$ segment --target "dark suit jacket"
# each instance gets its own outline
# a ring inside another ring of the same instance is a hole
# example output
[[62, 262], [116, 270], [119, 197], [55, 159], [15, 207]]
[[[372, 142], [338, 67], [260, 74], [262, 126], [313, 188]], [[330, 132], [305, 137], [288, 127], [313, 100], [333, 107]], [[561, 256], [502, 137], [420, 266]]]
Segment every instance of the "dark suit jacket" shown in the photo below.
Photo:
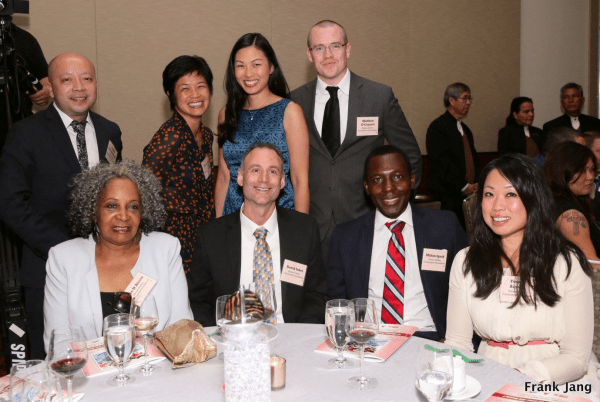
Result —
[[[499, 130], [498, 137], [498, 152], [500, 156], [508, 153], [515, 153], [526, 154], [526, 138], [524, 128], [524, 126], [517, 124], [509, 124]], [[542, 152], [543, 141], [545, 137], [542, 130], [533, 126], [529, 126], [529, 130], [530, 136], [536, 144], [540, 152]]]
[[[44, 288], [46, 272], [45, 267], [47, 255], [50, 248], [69, 239], [66, 213], [70, 204], [68, 197], [71, 189], [69, 183], [74, 175], [81, 172], [80, 165], [66, 129], [54, 106], [50, 104], [48, 108], [15, 124], [10, 131], [0, 159], [0, 217], [25, 243], [22, 259], [21, 280], [25, 287]], [[116, 124], [95, 113], [90, 112], [96, 134], [101, 161], [106, 161], [105, 157], [109, 140], [116, 147], [120, 160], [122, 147], [120, 129]]]
[[[420, 270], [426, 300], [440, 339], [445, 337], [450, 267], [457, 252], [467, 246], [467, 238], [454, 213], [447, 211], [437, 211], [419, 208], [411, 204], [419, 268], [421, 268], [423, 252], [424, 248], [448, 250], [445, 272], [429, 271]], [[367, 213], [355, 220], [337, 226], [333, 232], [327, 269], [327, 275], [328, 293], [331, 298], [351, 299], [368, 297], [369, 277], [374, 234], [375, 211]]]
[[[594, 130], [600, 131], [600, 120], [594, 117], [583, 114], [580, 114], [579, 118], [580, 124], [579, 131], [583, 133]], [[550, 121], [546, 122], [543, 126], [543, 130], [546, 136], [552, 129], [559, 127], [567, 127], [572, 128], [571, 119], [566, 113]]]
[[[365, 160], [371, 150], [383, 144], [386, 139], [389, 144], [400, 147], [408, 156], [418, 184], [420, 178], [422, 163], [419, 146], [391, 88], [358, 76], [351, 72], [347, 128], [345, 138], [334, 157], [329, 153], [320, 136], [314, 121], [314, 112], [317, 80], [312, 81], [298, 88], [291, 93], [291, 99], [302, 107], [309, 131], [310, 145], [310, 163], [309, 172], [310, 194], [310, 214], [317, 219], [322, 238], [326, 238], [333, 214], [336, 223], [341, 223], [358, 217], [369, 210], [364, 194], [363, 183], [363, 168]], [[378, 117], [378, 136], [357, 136], [357, 117]]]
[[[195, 320], [206, 326], [215, 325], [215, 305], [217, 296], [235, 293], [239, 288], [241, 265], [241, 229], [240, 214], [239, 210], [233, 213], [204, 224], [198, 230], [196, 245], [190, 271], [187, 276], [190, 302]], [[325, 272], [320, 245], [320, 239], [316, 222], [311, 216], [277, 206], [277, 216], [280, 240], [280, 262], [282, 267], [285, 259], [307, 265], [304, 286], [281, 282], [283, 316], [286, 323], [323, 323], [327, 298]]]
[[[431, 123], [426, 133], [426, 146], [430, 161], [430, 170], [428, 180], [428, 189], [433, 192], [447, 195], [454, 198], [458, 197], [462, 199], [461, 190], [467, 184], [466, 177], [465, 157], [462, 137], [457, 127], [457, 120], [447, 111]], [[476, 177], [477, 182], [481, 168], [474, 144], [472, 132], [463, 121], [462, 126], [469, 143], [474, 161]]]

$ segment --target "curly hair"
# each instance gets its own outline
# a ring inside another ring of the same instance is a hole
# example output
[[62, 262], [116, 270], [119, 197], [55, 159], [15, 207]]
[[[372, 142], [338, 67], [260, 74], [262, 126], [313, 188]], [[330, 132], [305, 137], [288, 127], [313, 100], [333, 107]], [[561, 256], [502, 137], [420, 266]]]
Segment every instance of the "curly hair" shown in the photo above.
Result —
[[115, 164], [101, 163], [89, 170], [83, 171], [74, 178], [71, 185], [73, 189], [70, 194], [71, 206], [68, 213], [69, 229], [72, 235], [86, 238], [94, 232], [95, 221], [99, 200], [103, 191], [110, 181], [116, 178], [129, 178], [137, 187], [140, 195], [141, 211], [141, 220], [139, 229], [142, 233], [147, 234], [163, 227], [166, 217], [161, 194], [162, 190], [161, 184], [157, 177], [144, 167], [139, 165], [135, 161], [126, 159]]

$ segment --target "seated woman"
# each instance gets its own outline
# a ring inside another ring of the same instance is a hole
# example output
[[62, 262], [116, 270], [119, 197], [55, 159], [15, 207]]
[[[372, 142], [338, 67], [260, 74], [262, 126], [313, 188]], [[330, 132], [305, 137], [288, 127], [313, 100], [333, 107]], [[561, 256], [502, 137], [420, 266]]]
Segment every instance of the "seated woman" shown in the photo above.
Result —
[[517, 97], [512, 100], [509, 115], [506, 119], [506, 126], [500, 129], [498, 135], [498, 152], [500, 156], [509, 153], [518, 153], [526, 155], [531, 158], [535, 158], [542, 151], [543, 131], [536, 127], [532, 126], [534, 118], [534, 109], [532, 99], [527, 97]]
[[[578, 247], [593, 264], [600, 268], [600, 229], [595, 222], [592, 212], [590, 193], [594, 184], [593, 180], [596, 174], [596, 159], [592, 151], [585, 146], [572, 142], [566, 142], [556, 147], [548, 156], [544, 169], [551, 188], [556, 206], [556, 224], [564, 236]], [[598, 260], [598, 264], [593, 263]]]
[[590, 274], [592, 270], [582, 253], [563, 238], [554, 224], [551, 209], [553, 201], [546, 178], [534, 161], [520, 154], [509, 154], [489, 163], [483, 171], [479, 182], [478, 197], [473, 234], [470, 239], [470, 247], [457, 254], [453, 263], [450, 276], [446, 344], [473, 351], [471, 340], [473, 329], [482, 339], [478, 353], [513, 368], [541, 383], [555, 382], [560, 384], [580, 379], [587, 373], [590, 360], [593, 330], [593, 307]]
[[88, 340], [101, 337], [103, 318], [118, 311], [106, 302], [111, 302], [115, 292], [123, 292], [138, 272], [157, 281], [150, 294], [155, 297], [160, 320], [156, 330], [160, 330], [184, 318], [193, 319], [188, 298], [187, 284], [182, 266], [179, 241], [173, 236], [155, 231], [165, 223], [165, 212], [160, 194], [161, 186], [157, 178], [145, 168], [137, 165], [132, 161], [125, 161], [115, 164], [100, 164], [88, 171], [81, 172], [74, 180], [75, 186], [71, 194], [72, 203], [69, 213], [70, 230], [77, 238], [62, 243], [50, 249], [46, 268], [47, 272], [44, 303], [44, 340], [47, 349], [52, 329], [73, 324], [81, 326]]

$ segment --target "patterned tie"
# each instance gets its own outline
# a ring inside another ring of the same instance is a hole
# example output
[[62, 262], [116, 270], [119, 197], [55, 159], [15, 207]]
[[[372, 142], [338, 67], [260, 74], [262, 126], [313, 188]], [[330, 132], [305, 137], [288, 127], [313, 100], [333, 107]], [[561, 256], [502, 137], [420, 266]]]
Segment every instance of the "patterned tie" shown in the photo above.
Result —
[[86, 122], [85, 120], [80, 122], [73, 120], [70, 125], [76, 133], [76, 137], [78, 154], [78, 159], [82, 170], [88, 169], [89, 165], [85, 136], [85, 126]]
[[329, 92], [330, 97], [325, 106], [323, 123], [322, 128], [322, 139], [333, 158], [340, 146], [340, 117], [339, 100], [337, 95], [338, 87], [329, 86], [325, 88]]
[[401, 233], [406, 223], [401, 221], [385, 223], [392, 233], [388, 246], [388, 251], [386, 261], [386, 268], [384, 284], [383, 300], [381, 314], [381, 319], [384, 323], [393, 324], [403, 324], [404, 320], [404, 295], [405, 291], [404, 287], [405, 281], [405, 250], [404, 239]]
[[[253, 281], [255, 285], [256, 292], [266, 308], [274, 310], [274, 307], [271, 302], [273, 300], [269, 296], [273, 289], [274, 280], [272, 256], [270, 248], [266, 240], [266, 238], [268, 231], [264, 227], [260, 227], [255, 230], [254, 235], [257, 240], [254, 247], [253, 258]], [[276, 317], [274, 313], [269, 322], [276, 322]]]

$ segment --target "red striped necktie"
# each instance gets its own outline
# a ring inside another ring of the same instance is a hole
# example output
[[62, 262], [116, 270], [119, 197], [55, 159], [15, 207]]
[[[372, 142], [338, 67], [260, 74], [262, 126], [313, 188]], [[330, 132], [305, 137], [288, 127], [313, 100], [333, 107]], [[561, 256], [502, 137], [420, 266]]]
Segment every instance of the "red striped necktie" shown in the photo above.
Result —
[[402, 233], [405, 223], [401, 221], [393, 221], [385, 224], [392, 233], [388, 246], [382, 307], [381, 314], [381, 319], [384, 323], [393, 324], [403, 324], [404, 320], [404, 295], [405, 291], [404, 287], [405, 279], [405, 245]]

